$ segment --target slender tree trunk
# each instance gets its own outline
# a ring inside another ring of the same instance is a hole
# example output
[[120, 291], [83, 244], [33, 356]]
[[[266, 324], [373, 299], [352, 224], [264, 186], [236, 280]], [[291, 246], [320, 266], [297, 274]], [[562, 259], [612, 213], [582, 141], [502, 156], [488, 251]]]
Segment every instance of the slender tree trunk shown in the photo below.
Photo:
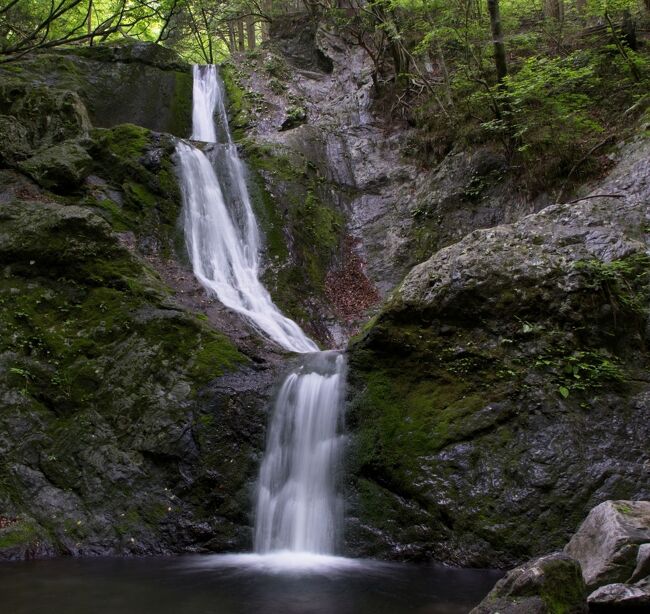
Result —
[[244, 24], [243, 19], [237, 19], [236, 23], [237, 27], [238, 48], [240, 52], [245, 51], [245, 41]]
[[498, 82], [502, 84], [508, 72], [505, 47], [501, 22], [499, 6], [498, 0], [487, 0], [488, 11], [490, 18], [490, 23], [492, 34], [494, 50], [494, 56]]
[[246, 24], [246, 29], [248, 49], [254, 49], [256, 45], [256, 25], [253, 17], [248, 17]]
[[237, 44], [234, 23], [231, 21], [229, 21], [228, 24], [229, 48], [231, 53], [235, 53], [237, 50]]
[[92, 46], [93, 42], [91, 34], [92, 34], [92, 18], [93, 0], [89, 0], [88, 16], [87, 23], [87, 33], [89, 37], [89, 46]]
[[[267, 19], [271, 19], [273, 10], [273, 0], [263, 0], [262, 7], [263, 12]], [[270, 40], [270, 22], [265, 20], [261, 22], [261, 37], [263, 41]]]

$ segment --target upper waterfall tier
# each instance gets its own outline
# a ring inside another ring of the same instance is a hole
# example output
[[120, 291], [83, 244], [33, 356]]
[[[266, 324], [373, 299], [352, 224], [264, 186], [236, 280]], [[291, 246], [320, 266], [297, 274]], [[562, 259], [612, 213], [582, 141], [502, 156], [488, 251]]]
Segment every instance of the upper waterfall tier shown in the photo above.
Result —
[[[267, 290], [259, 281], [259, 260], [260, 238], [245, 179], [245, 170], [230, 134], [223, 98], [223, 89], [215, 66], [194, 66], [193, 111], [193, 139], [216, 143], [223, 133], [222, 143], [212, 150], [215, 159], [211, 162], [203, 151], [181, 141], [177, 147], [182, 179], [185, 237], [194, 272], [200, 283], [226, 306], [245, 316], [263, 333], [287, 350], [304, 353], [318, 351], [316, 344], [308, 338], [296, 323], [282, 314], [273, 302]], [[218, 127], [214, 121], [215, 109], [220, 119]]]

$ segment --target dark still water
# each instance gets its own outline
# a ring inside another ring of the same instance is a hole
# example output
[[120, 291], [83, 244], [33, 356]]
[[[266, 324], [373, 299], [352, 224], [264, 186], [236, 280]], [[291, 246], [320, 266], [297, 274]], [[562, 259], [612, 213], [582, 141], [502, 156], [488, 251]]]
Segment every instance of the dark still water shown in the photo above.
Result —
[[420, 614], [465, 614], [481, 600], [501, 574], [493, 571], [451, 569], [439, 566], [421, 566], [321, 557], [296, 561], [296, 557], [244, 555], [220, 556], [197, 556], [172, 558], [114, 559], [66, 559], [0, 564], [0, 613], [6, 614], [397, 614], [410, 612]]

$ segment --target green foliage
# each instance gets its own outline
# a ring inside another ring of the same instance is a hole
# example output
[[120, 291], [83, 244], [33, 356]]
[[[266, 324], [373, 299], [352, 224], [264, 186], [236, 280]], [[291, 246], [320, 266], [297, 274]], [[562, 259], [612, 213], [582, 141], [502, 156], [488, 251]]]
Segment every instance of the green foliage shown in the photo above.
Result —
[[374, 0], [362, 18], [338, 16], [338, 25], [349, 30], [368, 49], [376, 70], [375, 80], [381, 99], [393, 118], [401, 116], [420, 128], [413, 151], [420, 161], [436, 162], [451, 149], [454, 142], [465, 148], [484, 142], [499, 144], [510, 158], [512, 168], [524, 178], [524, 186], [534, 193], [548, 189], [548, 185], [557, 181], [580, 180], [601, 171], [605, 162], [598, 159], [609, 136], [618, 138], [643, 112], [650, 74], [648, 46], [633, 51], [622, 36], [621, 25], [625, 19], [633, 19], [641, 30], [650, 22], [637, 0], [590, 0], [582, 10], [572, 3], [563, 3], [560, 13], [547, 12], [552, 2], [541, 7], [522, 0], [499, 0], [509, 71], [503, 83], [496, 83], [493, 44], [488, 15], [483, 5], [469, 2], [448, 3], [441, 0]]
[[618, 360], [598, 351], [575, 351], [566, 355], [561, 347], [549, 351], [536, 359], [534, 366], [551, 374], [553, 382], [561, 396], [565, 398], [569, 397], [572, 392], [597, 390], [607, 384], [622, 383], [626, 378], [622, 367]]
[[615, 312], [620, 311], [632, 316], [647, 317], [650, 306], [650, 256], [640, 253], [628, 257], [607, 262], [596, 259], [579, 261], [575, 265], [576, 270], [580, 271], [588, 278], [588, 287], [603, 292]]
[[537, 56], [526, 59], [518, 72], [505, 78], [505, 90], [494, 94], [503, 109], [503, 119], [482, 123], [483, 127], [488, 130], [510, 131], [517, 143], [519, 151], [526, 155], [541, 156], [550, 150], [566, 152], [566, 157], [573, 157], [582, 140], [601, 133], [603, 128], [589, 113], [592, 102], [590, 95], [599, 85], [588, 53], [576, 52], [566, 57], [543, 57]]

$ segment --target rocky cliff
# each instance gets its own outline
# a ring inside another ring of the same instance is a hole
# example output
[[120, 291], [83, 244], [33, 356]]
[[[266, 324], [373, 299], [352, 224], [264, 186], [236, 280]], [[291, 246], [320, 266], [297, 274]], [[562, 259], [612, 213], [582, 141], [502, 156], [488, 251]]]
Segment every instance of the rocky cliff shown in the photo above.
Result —
[[[446, 143], [433, 165], [418, 155], [423, 136], [400, 116], [398, 108], [388, 108], [377, 99], [370, 58], [362, 48], [329, 25], [297, 15], [274, 21], [269, 44], [229, 60], [221, 70], [230, 94], [232, 124], [246, 158], [276, 204], [277, 218], [266, 223], [266, 232], [281, 229], [289, 248], [288, 258], [270, 241], [269, 249], [278, 265], [268, 270], [267, 283], [283, 287], [289, 298], [280, 303], [304, 322], [305, 314], [297, 313], [290, 301], [298, 285], [308, 288], [313, 297], [312, 319], [324, 322], [320, 337], [341, 347], [412, 267], [475, 229], [511, 222], [550, 203], [549, 194], [528, 192], [495, 144], [472, 145]], [[314, 228], [302, 228], [303, 219], [313, 219]]]
[[[419, 133], [380, 106], [365, 53], [327, 27], [291, 17], [274, 25], [273, 44], [235, 57], [222, 68], [235, 136], [251, 171], [249, 180], [265, 242], [264, 279], [278, 305], [325, 345], [342, 345], [374, 314], [350, 346], [348, 552], [381, 557], [435, 559], [463, 565], [505, 566], [560, 547], [593, 506], [605, 500], [650, 497], [647, 450], [650, 398], [648, 354], [650, 148], [646, 126], [613, 156], [611, 174], [583, 190], [583, 199], [561, 205], [523, 188], [496, 147], [446, 143], [426, 165], [413, 154]], [[11, 558], [59, 553], [141, 553], [249, 548], [251, 491], [263, 443], [268, 398], [285, 361], [243, 321], [206, 296], [191, 274], [178, 224], [180, 197], [174, 170], [174, 137], [189, 133], [190, 69], [163, 49], [138, 45], [41, 54], [0, 68], [0, 302], [0, 554]]]
[[648, 376], [648, 309], [650, 302], [649, 254], [650, 142], [643, 136], [620, 149], [618, 166], [590, 194], [576, 202], [550, 206], [513, 224], [473, 232], [414, 268], [351, 348], [351, 423], [358, 437], [353, 457], [358, 522], [350, 543], [355, 551], [384, 555], [439, 558], [463, 565], [502, 565], [558, 548], [594, 505], [612, 498], [646, 499], [650, 494], [647, 441], [650, 434], [650, 380]]

